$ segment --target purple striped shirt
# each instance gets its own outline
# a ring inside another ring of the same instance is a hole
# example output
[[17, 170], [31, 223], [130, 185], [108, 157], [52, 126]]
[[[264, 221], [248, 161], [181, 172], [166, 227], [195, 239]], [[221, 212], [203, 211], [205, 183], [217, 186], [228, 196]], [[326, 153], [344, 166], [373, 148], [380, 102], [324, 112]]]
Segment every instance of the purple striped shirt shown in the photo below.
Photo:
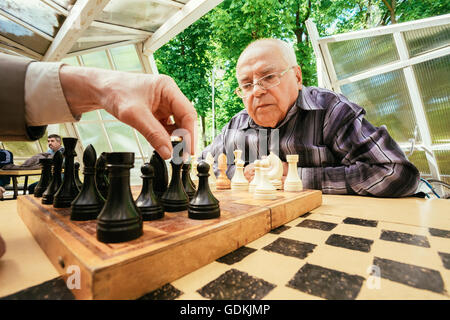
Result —
[[202, 153], [201, 158], [205, 159], [208, 151], [215, 157], [214, 172], [218, 175], [217, 158], [222, 153], [227, 154], [228, 169], [227, 174], [230, 179], [234, 174], [234, 149], [243, 150], [242, 157], [247, 165], [273, 151], [282, 161], [286, 161], [286, 155], [299, 154], [298, 171], [305, 189], [318, 189], [328, 194], [353, 194], [386, 197], [400, 197], [415, 194], [419, 181], [419, 173], [415, 166], [406, 159], [405, 155], [396, 142], [390, 137], [385, 126], [375, 127], [364, 118], [365, 110], [342, 95], [323, 88], [311, 87], [303, 87], [295, 103], [290, 109], [283, 121], [274, 128], [264, 128], [257, 125], [244, 109], [235, 115], [216, 138]]

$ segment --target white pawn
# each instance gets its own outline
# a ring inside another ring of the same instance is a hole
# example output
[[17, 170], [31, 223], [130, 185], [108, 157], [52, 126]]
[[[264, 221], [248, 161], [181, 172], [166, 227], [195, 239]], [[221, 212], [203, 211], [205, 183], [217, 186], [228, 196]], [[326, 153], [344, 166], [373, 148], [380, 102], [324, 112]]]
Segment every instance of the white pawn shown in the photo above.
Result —
[[276, 197], [276, 189], [272, 184], [269, 179], [267, 174], [268, 174], [270, 163], [268, 159], [267, 158], [262, 160], [261, 159], [260, 165], [261, 175], [259, 183], [256, 187], [255, 189], [254, 196], [255, 199], [275, 199]]
[[244, 168], [245, 162], [242, 160], [238, 159], [235, 166], [235, 172], [232, 179], [231, 180], [231, 189], [234, 190], [248, 190], [249, 186], [249, 181], [245, 178], [244, 173]]
[[260, 160], [255, 160], [254, 163], [254, 168], [255, 172], [253, 180], [250, 182], [249, 186], [249, 190], [250, 192], [254, 192], [257, 185], [259, 184], [261, 176], [260, 165]]
[[214, 173], [213, 164], [214, 166], [214, 158], [210, 152], [208, 152], [205, 161], [210, 165], [209, 176], [208, 180], [209, 186], [211, 191], [216, 191], [216, 181], [217, 179]]
[[298, 162], [299, 157], [296, 153], [296, 155], [288, 155], [287, 154], [286, 159], [288, 163], [288, 173], [286, 179], [284, 183], [284, 190], [287, 191], [301, 191], [303, 188], [302, 182], [298, 174], [297, 166], [297, 162]]

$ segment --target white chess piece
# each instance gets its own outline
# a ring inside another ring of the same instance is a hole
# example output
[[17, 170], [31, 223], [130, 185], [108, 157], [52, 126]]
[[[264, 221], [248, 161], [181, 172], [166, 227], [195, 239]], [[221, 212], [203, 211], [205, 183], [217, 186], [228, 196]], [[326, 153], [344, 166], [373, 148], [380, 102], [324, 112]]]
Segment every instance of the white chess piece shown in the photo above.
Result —
[[249, 181], [245, 178], [244, 173], [244, 167], [245, 163], [243, 160], [239, 159], [234, 163], [236, 163], [235, 168], [235, 172], [232, 179], [231, 180], [231, 189], [234, 190], [248, 190], [249, 186]]
[[254, 163], [254, 168], [255, 172], [253, 180], [250, 182], [249, 186], [249, 190], [250, 192], [254, 192], [256, 187], [260, 182], [261, 175], [260, 166], [260, 160], [255, 160]]
[[259, 183], [256, 187], [255, 189], [254, 196], [255, 199], [275, 199], [276, 197], [276, 189], [271, 183], [267, 175], [268, 172], [270, 167], [270, 163], [268, 159], [267, 158], [260, 161], [260, 167], [261, 175]]
[[210, 166], [208, 182], [210, 187], [211, 191], [215, 191], [216, 189], [216, 181], [217, 179], [214, 173], [213, 164], [214, 166], [214, 158], [210, 152], [208, 152], [205, 160]]
[[281, 160], [281, 159], [272, 152], [270, 152], [269, 156], [266, 158], [269, 160], [270, 164], [269, 170], [267, 175], [272, 184], [277, 190], [281, 190], [283, 186], [282, 182], [283, 170], [283, 164]]
[[287, 154], [286, 159], [288, 163], [288, 173], [286, 179], [284, 183], [284, 190], [287, 191], [301, 191], [303, 188], [302, 182], [298, 174], [297, 165], [299, 158], [298, 154], [294, 154], [296, 155], [288, 155]]

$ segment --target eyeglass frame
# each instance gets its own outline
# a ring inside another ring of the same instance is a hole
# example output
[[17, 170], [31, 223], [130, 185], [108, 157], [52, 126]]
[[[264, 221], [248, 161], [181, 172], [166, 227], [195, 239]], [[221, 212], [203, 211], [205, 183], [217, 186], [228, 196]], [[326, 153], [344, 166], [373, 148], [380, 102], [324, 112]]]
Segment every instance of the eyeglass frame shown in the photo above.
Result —
[[[234, 91], [234, 93], [243, 99], [246, 98], [251, 95], [251, 92], [256, 85], [257, 85], [264, 90], [268, 90], [279, 85], [281, 82], [281, 78], [291, 69], [297, 67], [295, 66], [291, 66], [289, 67], [283, 71], [279, 72], [274, 72], [266, 75], [256, 80], [255, 80], [251, 83], [246, 83], [247, 86], [247, 84], [251, 84], [252, 88], [247, 95], [244, 95], [240, 94], [240, 90], [242, 90], [241, 86], [238, 86]], [[267, 88], [261, 85], [259, 82], [263, 79], [272, 75], [277, 75], [277, 77], [279, 81], [278, 83]]]

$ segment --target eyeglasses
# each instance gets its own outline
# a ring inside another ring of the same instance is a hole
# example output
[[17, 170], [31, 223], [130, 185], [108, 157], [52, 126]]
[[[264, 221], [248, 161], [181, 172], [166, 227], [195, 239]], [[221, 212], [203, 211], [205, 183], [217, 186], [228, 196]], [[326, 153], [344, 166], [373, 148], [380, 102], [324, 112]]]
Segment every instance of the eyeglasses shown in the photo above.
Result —
[[246, 83], [241, 85], [235, 89], [235, 93], [241, 98], [245, 98], [249, 96], [253, 91], [254, 86], [257, 85], [263, 89], [263, 90], [267, 90], [276, 86], [281, 83], [281, 77], [285, 74], [291, 69], [296, 66], [292, 66], [281, 72], [276, 72], [272, 73], [253, 81], [253, 83]]

